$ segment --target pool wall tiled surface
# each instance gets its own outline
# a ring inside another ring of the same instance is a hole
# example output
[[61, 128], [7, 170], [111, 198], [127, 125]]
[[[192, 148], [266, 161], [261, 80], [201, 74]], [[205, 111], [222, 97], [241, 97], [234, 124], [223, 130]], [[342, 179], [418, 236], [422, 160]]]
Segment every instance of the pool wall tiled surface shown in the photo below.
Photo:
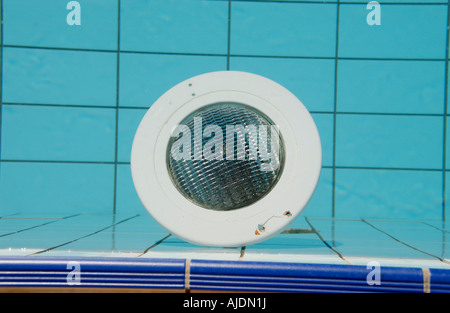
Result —
[[129, 168], [131, 144], [140, 119], [159, 96], [175, 84], [197, 74], [228, 69], [253, 72], [275, 80], [292, 91], [311, 112], [320, 132], [323, 150], [323, 169], [317, 191], [302, 216], [312, 218], [443, 220], [449, 205], [443, 198], [448, 195], [449, 137], [447, 132], [448, 62], [447, 42], [448, 6], [447, 1], [381, 1], [381, 25], [368, 26], [366, 2], [357, 1], [253, 1], [151, 0], [89, 1], [81, 0], [81, 26], [67, 26], [67, 1], [2, 0], [1, 58], [0, 215], [17, 214], [119, 214], [148, 216], [135, 193]]

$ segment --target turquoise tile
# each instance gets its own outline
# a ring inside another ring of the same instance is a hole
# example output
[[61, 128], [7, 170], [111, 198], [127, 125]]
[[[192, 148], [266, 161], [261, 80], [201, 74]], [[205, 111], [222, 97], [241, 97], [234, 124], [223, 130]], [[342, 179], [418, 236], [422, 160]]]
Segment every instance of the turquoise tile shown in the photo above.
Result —
[[445, 210], [442, 217], [443, 219], [442, 223], [444, 223], [444, 229], [448, 232], [450, 232], [450, 224], [449, 220], [450, 214], [450, 172], [446, 171], [445, 176], [445, 188], [444, 192], [445, 196]]
[[334, 119], [333, 114], [325, 114], [311, 113], [312, 116], [318, 129], [322, 148], [322, 166], [332, 166], [333, 162], [333, 145]]
[[122, 53], [120, 57], [120, 77], [119, 102], [120, 106], [148, 108], [164, 93], [175, 85], [191, 77], [208, 72], [226, 70], [226, 57], [208, 56], [168, 55]]
[[336, 143], [336, 164], [339, 166], [362, 167], [442, 169], [443, 137], [443, 117], [425, 116], [396, 116], [347, 114], [337, 116]]
[[112, 213], [113, 195], [114, 166], [106, 164], [82, 164], [60, 163], [37, 163], [17, 162], [9, 163], [2, 162], [0, 177], [0, 211], [19, 212], [23, 214], [48, 213], [54, 212], [58, 214], [72, 214], [82, 212]]
[[46, 104], [60, 104], [106, 106], [114, 106], [116, 97], [116, 54], [104, 52], [86, 52], [13, 48], [3, 47], [3, 102]]
[[100, 231], [108, 227], [129, 217], [129, 216], [116, 219], [111, 215], [90, 215], [86, 214], [63, 220], [47, 225], [0, 239], [0, 248], [6, 248], [13, 247], [20, 248], [25, 247], [29, 249], [34, 249], [43, 250], [56, 247], [62, 245], [61, 248], [67, 246], [66, 244], [80, 240], [84, 237], [87, 238], [95, 233]]
[[179, 258], [184, 259], [202, 259], [225, 260], [239, 260], [241, 248], [204, 247], [192, 244], [175, 237], [172, 235], [151, 249], [141, 257], [152, 258], [168, 258], [175, 259]]
[[[135, 218], [129, 220], [116, 226], [107, 232], [115, 232], [118, 238], [122, 235], [131, 234], [157, 234], [166, 236], [168, 234], [166, 230], [153, 219], [150, 215], [145, 212], [144, 214], [141, 214]], [[125, 212], [117, 214], [116, 220], [123, 217], [130, 216], [134, 215], [134, 212]]]
[[117, 174], [116, 207], [116, 212], [123, 214], [141, 214], [148, 217], [148, 213], [142, 204], [136, 192], [132, 179], [130, 165], [128, 164], [118, 164], [117, 167]]
[[117, 224], [91, 236], [82, 239], [64, 246], [56, 250], [100, 251], [130, 251], [142, 253], [147, 249], [169, 234], [149, 216], [140, 216], [127, 220], [126, 219], [134, 214], [120, 214], [111, 219], [111, 224]]
[[360, 221], [323, 220], [311, 220], [311, 222], [328, 244], [339, 251], [345, 258], [351, 259], [351, 257], [363, 256], [367, 258], [387, 258], [391, 257], [398, 258], [409, 258], [432, 259], [433, 258], [402, 244], [379, 231]]
[[206, 53], [227, 54], [228, 5], [227, 1], [208, 1], [168, 0], [164, 1], [152, 0], [147, 1], [131, 0], [121, 2], [121, 50], [136, 51], [192, 53]]
[[[324, 167], [315, 193], [302, 214], [288, 227], [309, 230], [306, 216], [325, 241], [350, 261], [389, 258], [419, 266], [434, 258], [413, 248], [441, 257], [449, 258], [448, 225], [442, 222], [444, 191], [447, 211], [450, 206], [450, 175], [442, 173], [444, 151], [446, 164], [450, 164], [449, 153], [443, 150], [443, 116], [444, 107], [447, 0], [407, 0], [408, 6], [397, 0], [381, 0], [381, 26], [367, 26], [367, 3], [356, 0], [332, 1], [281, 1], [133, 0], [121, 1], [120, 68], [117, 74], [118, 1], [81, 0], [82, 26], [69, 26], [66, 22], [68, 1], [46, 0], [4, 0], [2, 32], [2, 98], [1, 135], [0, 195], [0, 253], [23, 255], [73, 241], [45, 255], [75, 255], [120, 252], [134, 257], [167, 236], [168, 232], [153, 219], [140, 202], [133, 184], [129, 165], [132, 141], [140, 120], [154, 101], [174, 85], [194, 75], [227, 69], [228, 43], [230, 39], [230, 69], [256, 73], [275, 80], [295, 94], [312, 113], [321, 137]], [[281, 234], [267, 241], [246, 248], [243, 260], [256, 260], [345, 262], [313, 233], [305, 233]], [[200, 247], [171, 236], [142, 257], [239, 259], [242, 250]], [[333, 172], [336, 28], [339, 1], [339, 58], [337, 71], [336, 178]], [[335, 180], [335, 216], [347, 220], [332, 220], [333, 180]], [[361, 216], [398, 240], [360, 221]], [[117, 139], [115, 135], [117, 94], [119, 98]], [[57, 219], [80, 212], [93, 213], [62, 220]], [[112, 163], [117, 155], [118, 164], [82, 164], [83, 162]], [[141, 214], [137, 218], [111, 226], [135, 214]], [[387, 222], [379, 219], [418, 221], [414, 222]], [[227, 23], [229, 2], [231, 6], [231, 24]], [[112, 217], [114, 198], [118, 215]], [[110, 51], [73, 51], [69, 49]]]
[[247, 247], [245, 253], [258, 253], [270, 255], [273, 254], [296, 254], [300, 255], [305, 254], [330, 255], [335, 253], [323, 243], [316, 234], [310, 234], [305, 233], [301, 234], [280, 234], [270, 239]]
[[337, 110], [341, 112], [407, 113], [430, 114], [444, 114], [444, 100], [445, 62], [433, 61], [408, 61], [340, 60], [338, 65]]
[[4, 30], [4, 45], [17, 45], [47, 47], [98, 49], [117, 49], [117, 32], [118, 16], [117, 1], [101, 0], [77, 1], [80, 5], [80, 25], [69, 25], [66, 18], [74, 10], [71, 6], [67, 9], [69, 1], [47, 0], [36, 1], [30, 0], [4, 0], [3, 4]]
[[446, 119], [446, 136], [445, 141], [446, 139], [445, 146], [445, 159], [446, 163], [445, 166], [447, 170], [450, 169], [450, 126], [450, 116], [447, 116]]
[[436, 58], [441, 59], [445, 58], [445, 50], [447, 18], [447, 6], [439, 5], [381, 5], [381, 25], [368, 25], [366, 18], [370, 11], [366, 9], [367, 3], [362, 4], [342, 4], [340, 8], [339, 29], [339, 57], [387, 58]]
[[304, 216], [310, 217], [331, 218], [332, 216], [332, 182], [332, 169], [327, 168], [323, 168], [321, 172], [320, 178], [318, 184], [314, 193], [310, 201], [305, 208], [300, 217], [293, 222], [292, 227], [299, 227], [295, 225], [299, 222], [302, 221]]
[[31, 218], [23, 219], [15, 218], [17, 219], [6, 218], [2, 218], [0, 221], [0, 238], [4, 238], [10, 236], [12, 236], [20, 232], [26, 231], [30, 229], [41, 227], [45, 225], [60, 221], [58, 219], [45, 219]]
[[136, 132], [140, 122], [147, 111], [146, 109], [119, 109], [118, 132], [118, 162], [130, 162], [131, 151], [134, 138]]
[[336, 17], [337, 11], [336, 4], [313, 3], [259, 2], [233, 2], [231, 16], [231, 54], [288, 56], [334, 57], [336, 46]]
[[230, 64], [230, 69], [234, 70], [250, 72], [264, 76], [277, 82], [289, 90], [299, 98], [308, 110], [330, 112], [334, 110], [334, 82], [335, 64], [334, 60], [330, 60], [283, 58], [267, 58], [235, 57], [231, 57]]
[[[311, 217], [309, 217], [305, 215], [302, 214], [302, 215], [296, 218], [285, 230], [292, 229], [296, 229], [311, 230], [311, 227], [309, 223], [308, 222]], [[331, 218], [329, 217], [325, 217], [326, 219]]]
[[442, 173], [438, 171], [381, 170], [345, 169], [336, 169], [336, 217], [343, 218], [406, 219], [412, 220], [431, 219], [440, 219], [442, 215]]
[[3, 110], [2, 125], [7, 131], [3, 132], [1, 140], [2, 148], [2, 158], [12, 160], [49, 160], [72, 161], [114, 161], [114, 153], [115, 113], [114, 109], [75, 108], [4, 105]]
[[[164, 236], [160, 234], [120, 234], [118, 236], [108, 232], [101, 232], [90, 237], [74, 242], [51, 251], [52, 254], [58, 251], [104, 251], [115, 252], [113, 251], [128, 252], [136, 252], [140, 254], [160, 240]], [[45, 257], [45, 254], [41, 255]]]
[[428, 226], [420, 222], [406, 222], [402, 223], [375, 221], [370, 221], [370, 223], [382, 231], [397, 239], [405, 244], [418, 249], [426, 253], [428, 253], [437, 257], [445, 257], [445, 251], [442, 232], [434, 228]]
[[[232, 3], [241, 2], [253, 2], [257, 3], [264, 2], [291, 2], [295, 3], [302, 2], [302, 1], [303, 0], [284, 0], [280, 1], [268, 0], [231, 0], [234, 2]], [[307, 1], [303, 1], [304, 2], [312, 2], [329, 3], [337, 3], [337, 0], [309, 0]], [[223, 0], [215, 0], [218, 1], [225, 1]], [[228, 0], [224, 0], [226, 1]]]

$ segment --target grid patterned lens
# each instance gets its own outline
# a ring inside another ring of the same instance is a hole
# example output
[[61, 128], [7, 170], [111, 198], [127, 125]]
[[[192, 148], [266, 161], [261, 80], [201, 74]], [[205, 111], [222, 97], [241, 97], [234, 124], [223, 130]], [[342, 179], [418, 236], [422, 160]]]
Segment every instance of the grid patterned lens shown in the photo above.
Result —
[[174, 184], [182, 195], [199, 206], [208, 209], [226, 211], [240, 208], [251, 205], [269, 193], [277, 182], [282, 172], [284, 163], [284, 147], [280, 132], [269, 118], [255, 109], [245, 105], [236, 103], [216, 103], [204, 107], [187, 116], [179, 125], [185, 125], [182, 131], [173, 133], [167, 149], [167, 165], [169, 174]]

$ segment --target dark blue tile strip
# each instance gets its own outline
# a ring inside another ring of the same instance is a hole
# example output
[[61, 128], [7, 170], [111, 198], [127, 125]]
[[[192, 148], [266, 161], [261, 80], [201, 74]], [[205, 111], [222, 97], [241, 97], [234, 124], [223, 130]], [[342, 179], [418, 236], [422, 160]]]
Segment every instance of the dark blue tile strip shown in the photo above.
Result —
[[[371, 270], [363, 266], [323, 264], [312, 264], [269, 262], [226, 261], [197, 260], [171, 259], [113, 258], [84, 258], [32, 257], [2, 257], [0, 261], [0, 287], [23, 286], [53, 286], [68, 287], [67, 276], [70, 271], [69, 262], [77, 262], [80, 266], [80, 287], [93, 287], [170, 288], [183, 289], [188, 278], [190, 289], [205, 290], [297, 292], [424, 292], [424, 276], [421, 268], [380, 267], [380, 285], [369, 285], [366, 280]], [[431, 292], [450, 292], [450, 270], [442, 269], [430, 269], [430, 278]], [[185, 270], [188, 263], [190, 270]]]

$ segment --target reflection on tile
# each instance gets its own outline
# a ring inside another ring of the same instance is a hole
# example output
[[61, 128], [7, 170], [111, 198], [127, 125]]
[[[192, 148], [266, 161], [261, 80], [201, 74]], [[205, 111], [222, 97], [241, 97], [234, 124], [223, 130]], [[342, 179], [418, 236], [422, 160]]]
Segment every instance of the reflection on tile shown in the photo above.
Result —
[[404, 267], [427, 268], [436, 268], [449, 269], [450, 265], [435, 259], [423, 259], [401, 258], [391, 258], [379, 257], [349, 256], [348, 259], [352, 265], [358, 265], [367, 266], [369, 262], [378, 262], [381, 267], [387, 266], [392, 267]]
[[[450, 267], [450, 263], [448, 264], [439, 260], [440, 255], [439, 246], [443, 244], [442, 237], [437, 236], [437, 231], [431, 229], [420, 223], [395, 221], [383, 222], [370, 220], [366, 222], [359, 220], [312, 220], [311, 222], [320, 232], [326, 241], [333, 246], [337, 245], [340, 252], [351, 262], [357, 262], [359, 263], [373, 260], [377, 261], [384, 260], [383, 262], [390, 264], [434, 264], [443, 267]], [[402, 237], [407, 238], [407, 242], [402, 241]], [[425, 247], [428, 243], [431, 247]], [[376, 225], [381, 227], [372, 227]]]
[[173, 236], [171, 236], [141, 256], [150, 258], [154, 257], [171, 258], [194, 259], [238, 260], [241, 252], [240, 248], [231, 248], [209, 247], [204, 247], [191, 244]]
[[313, 233], [307, 233], [309, 227], [305, 228], [290, 228], [291, 231], [296, 230], [302, 230], [305, 232], [295, 233], [283, 233], [273, 238], [257, 244], [246, 247], [245, 254], [242, 260], [247, 261], [291, 262], [310, 263], [320, 263], [345, 264], [345, 261], [323, 243], [317, 235]]
[[430, 268], [450, 268], [450, 244], [447, 240], [448, 229], [445, 224], [434, 221], [411, 221], [309, 218], [301, 217], [294, 221], [285, 232], [263, 242], [242, 248], [202, 247], [184, 241], [170, 234], [148, 215], [109, 215], [82, 214], [64, 218], [44, 216], [40, 218], [17, 215], [13, 218], [0, 218], [0, 256], [45, 256], [158, 258], [280, 262], [367, 265], [371, 261], [379, 262], [381, 266], [425, 267]]
[[120, 217], [118, 216], [107, 222], [112, 226], [90, 236], [67, 244], [61, 247], [45, 253], [43, 255], [59, 253], [63, 251], [80, 251], [84, 253], [88, 251], [96, 251], [104, 254], [113, 253], [131, 253], [137, 256], [160, 240], [168, 234], [161, 226], [148, 216], [140, 216], [129, 219], [124, 215]]
[[375, 221], [371, 221], [370, 224], [400, 241], [417, 249], [419, 249], [424, 252], [438, 257], [445, 258], [449, 256], [445, 250], [445, 242], [443, 242], [443, 233], [437, 229], [429, 226], [421, 222], [412, 222], [398, 223]]
[[340, 258], [336, 255], [304, 254], [276, 254], [256, 253], [250, 250], [250, 251], [246, 253], [242, 260], [245, 261], [273, 262], [282, 262], [305, 263], [328, 264], [338, 264], [345, 265], [346, 263]]
[[0, 256], [15, 256], [24, 257], [31, 254], [35, 253], [39, 251], [39, 249], [19, 248], [10, 248], [6, 249], [0, 249]]
[[18, 248], [21, 249], [25, 248], [38, 249], [42, 251], [47, 249], [61, 246], [71, 242], [79, 240], [102, 230], [126, 218], [118, 219], [116, 222], [111, 215], [93, 215], [86, 214], [60, 220], [57, 222], [48, 224], [9, 236], [0, 238], [0, 249]]

